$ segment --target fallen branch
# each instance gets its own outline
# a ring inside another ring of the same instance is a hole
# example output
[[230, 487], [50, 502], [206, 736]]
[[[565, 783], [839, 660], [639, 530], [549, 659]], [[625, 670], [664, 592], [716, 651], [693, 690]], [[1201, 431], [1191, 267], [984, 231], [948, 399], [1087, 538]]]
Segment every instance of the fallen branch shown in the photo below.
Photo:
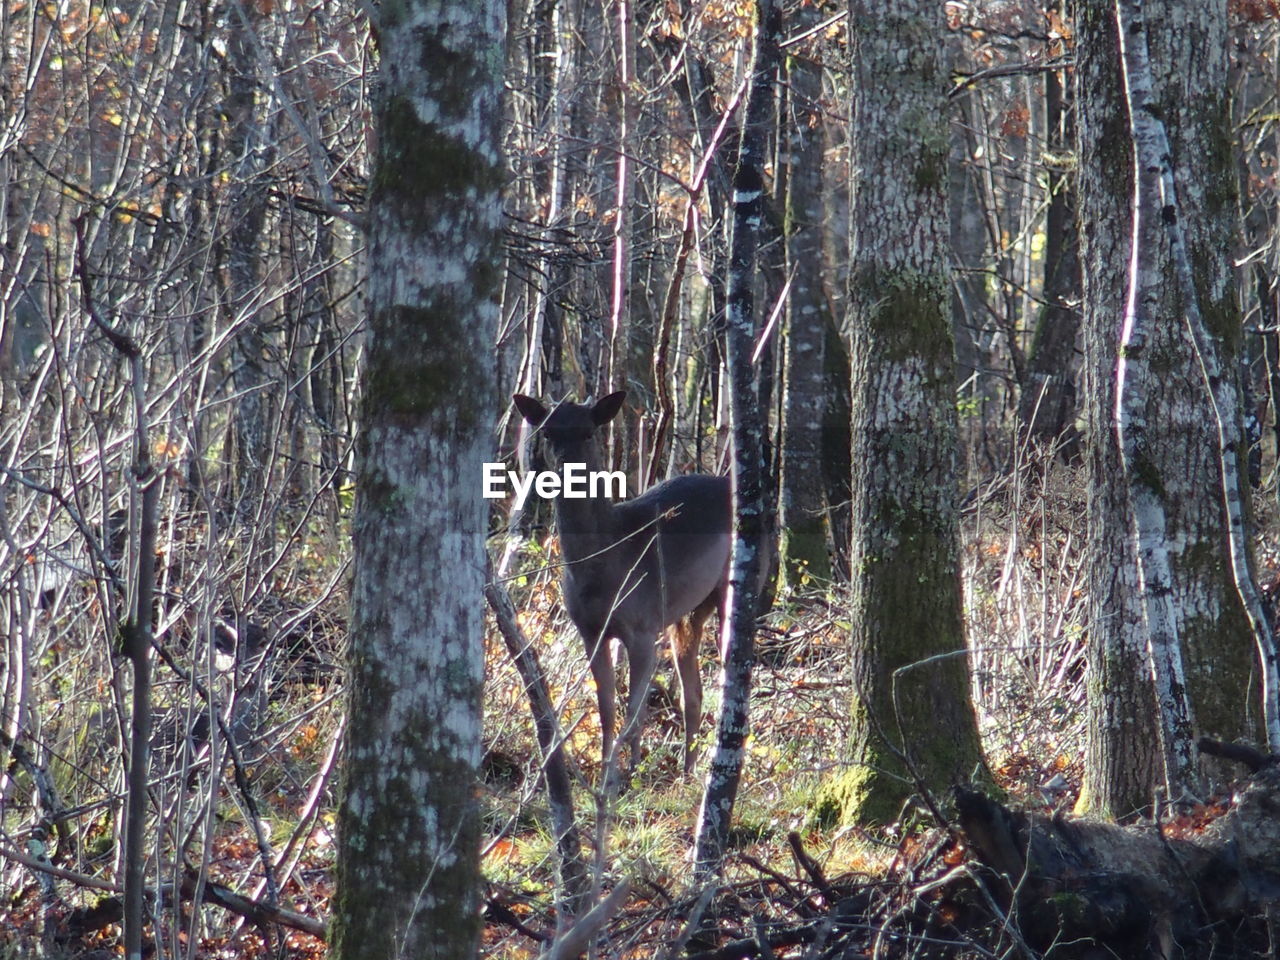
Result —
[[557, 938], [543, 956], [543, 960], [570, 960], [577, 957], [584, 952], [625, 901], [630, 889], [629, 881], [624, 880], [580, 919], [566, 932]]
[[766, 955], [766, 951], [762, 949], [762, 940], [768, 951], [812, 943], [816, 941], [823, 926], [830, 922], [825, 919], [762, 937], [758, 936], [730, 941], [714, 949], [691, 954], [686, 960], [748, 960]]
[[[1011, 918], [1032, 949], [1046, 951], [1055, 943], [1076, 942], [1120, 956], [1234, 955], [1235, 939], [1250, 937], [1250, 921], [1280, 907], [1280, 889], [1275, 882], [1275, 864], [1280, 862], [1280, 767], [1267, 758], [1254, 776], [1237, 788], [1230, 809], [1203, 808], [1164, 824], [1124, 827], [1112, 823], [1011, 810], [981, 794], [964, 789], [956, 789], [958, 819], [967, 844], [981, 865], [978, 876], [1001, 911]], [[1220, 744], [1209, 750], [1248, 763], [1265, 756], [1238, 745]]]
[[[326, 924], [322, 921], [276, 905], [254, 900], [236, 893], [226, 886], [206, 879], [201, 890], [201, 902], [217, 905], [260, 926], [272, 923], [302, 931], [323, 940], [327, 937]], [[194, 871], [188, 871], [184, 876], [181, 888], [181, 894], [184, 900], [191, 900], [198, 878]]]
[[1246, 766], [1251, 773], [1255, 773], [1267, 766], [1280, 763], [1280, 756], [1263, 752], [1253, 747], [1244, 744], [1226, 743], [1202, 736], [1197, 743], [1198, 749], [1203, 753], [1238, 762]]
[[[201, 895], [201, 902], [218, 906], [257, 924], [274, 923], [304, 932], [323, 940], [327, 937], [326, 924], [322, 921], [288, 909], [252, 899], [236, 893], [224, 885], [206, 880]], [[34, 870], [40, 871], [81, 887], [97, 890], [114, 895], [122, 894], [124, 889], [121, 885], [64, 869], [41, 861], [6, 846], [0, 846], [0, 858], [8, 859]], [[114, 896], [99, 902], [94, 909], [96, 927], [83, 927], [85, 933], [120, 921], [123, 916], [123, 903]], [[197, 878], [194, 871], [188, 871], [178, 891], [182, 901], [192, 901]], [[148, 896], [154, 898], [157, 894], [170, 895], [173, 890], [172, 884], [147, 888]]]

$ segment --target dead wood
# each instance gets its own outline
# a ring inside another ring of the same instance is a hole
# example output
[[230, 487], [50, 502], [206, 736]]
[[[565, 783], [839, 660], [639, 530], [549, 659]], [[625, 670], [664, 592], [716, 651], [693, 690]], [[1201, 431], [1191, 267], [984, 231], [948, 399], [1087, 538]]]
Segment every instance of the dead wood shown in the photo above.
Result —
[[1130, 827], [1086, 819], [1013, 811], [978, 793], [959, 788], [955, 793], [961, 829], [974, 856], [986, 869], [981, 874], [986, 888], [1017, 925], [1032, 948], [1065, 957], [1114, 955], [1124, 958], [1218, 955], [1280, 906], [1280, 768], [1266, 762], [1238, 786], [1229, 803], [1174, 817], [1159, 827], [1150, 823]]

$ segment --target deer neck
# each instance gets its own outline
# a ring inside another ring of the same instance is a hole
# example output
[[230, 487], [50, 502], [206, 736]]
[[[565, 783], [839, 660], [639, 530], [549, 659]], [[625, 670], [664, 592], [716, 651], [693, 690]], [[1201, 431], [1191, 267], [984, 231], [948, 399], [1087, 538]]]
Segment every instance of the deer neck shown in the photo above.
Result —
[[[555, 499], [555, 514], [564, 558], [568, 563], [587, 561], [618, 540], [619, 533], [617, 511], [612, 501], [604, 497], [569, 498], [561, 496]], [[602, 470], [600, 453], [594, 444], [583, 452], [582, 458], [588, 472]]]

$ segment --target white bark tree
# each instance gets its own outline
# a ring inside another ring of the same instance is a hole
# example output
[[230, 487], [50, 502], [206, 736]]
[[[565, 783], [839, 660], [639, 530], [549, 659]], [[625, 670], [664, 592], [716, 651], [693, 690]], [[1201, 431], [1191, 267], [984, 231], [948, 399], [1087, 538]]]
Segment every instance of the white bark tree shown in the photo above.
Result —
[[[1158, 281], [1143, 232], [1143, 223], [1159, 220], [1167, 236], [1168, 256], [1191, 346], [1192, 367], [1199, 374], [1214, 437], [1219, 486], [1232, 581], [1258, 651], [1264, 724], [1270, 749], [1280, 751], [1280, 699], [1277, 692], [1277, 649], [1251, 573], [1244, 517], [1237, 445], [1242, 435], [1240, 405], [1235, 381], [1223, 367], [1221, 343], [1209, 328], [1200, 304], [1202, 293], [1196, 282], [1196, 268], [1205, 266], [1204, 258], [1193, 266], [1174, 169], [1174, 151], [1154, 90], [1151, 56], [1147, 40], [1148, 12], [1144, 0], [1117, 0], [1117, 13], [1135, 155], [1134, 244], [1130, 265], [1130, 294], [1118, 376], [1123, 380], [1129, 343], [1143, 319], [1141, 308], [1157, 298]], [[1185, 719], [1170, 713], [1170, 699], [1183, 695], [1176, 688], [1159, 683], [1160, 672], [1153, 667], [1164, 726]], [[1155, 516], [1145, 516], [1134, 505], [1140, 543], [1138, 558], [1144, 562], [1149, 555], [1143, 533]], [[1117, 415], [1123, 425], [1129, 405], [1122, 389]], [[1154, 663], [1158, 648], [1148, 606]], [[1169, 656], [1171, 666], [1180, 669], [1180, 657]], [[1224, 299], [1233, 304], [1233, 294], [1228, 286]], [[1156, 527], [1154, 535], [1163, 538], [1164, 530]], [[1225, 28], [1225, 10], [1217, 16]]]
[[1132, 169], [1114, 13], [1110, 0], [1081, 3], [1076, 10], [1077, 61], [1074, 73], [1078, 142], [1078, 179], [1083, 290], [1084, 400], [1088, 478], [1089, 677], [1086, 771], [1079, 809], [1118, 819], [1151, 802], [1151, 787], [1161, 774], [1152, 687], [1146, 663], [1145, 629], [1136, 565], [1128, 535], [1127, 495], [1120, 480], [1119, 449], [1114, 429], [1116, 330], [1125, 292]]
[[[1110, 392], [1125, 287], [1119, 265], [1127, 261], [1130, 244], [1117, 225], [1129, 220], [1134, 163], [1121, 70], [1117, 12], [1141, 19], [1141, 37], [1150, 50], [1144, 66], [1147, 99], [1135, 119], [1146, 126], [1158, 116], [1164, 129], [1166, 172], [1151, 157], [1143, 161], [1151, 205], [1140, 249], [1155, 271], [1141, 303], [1151, 320], [1144, 353], [1151, 371], [1141, 411], [1131, 406], [1146, 441], [1133, 447], [1140, 484], [1156, 492], [1165, 522], [1149, 522], [1148, 541], [1168, 551], [1168, 596], [1185, 671], [1185, 690], [1201, 732], [1225, 740], [1257, 735], [1255, 652], [1245, 641], [1261, 618], [1249, 612], [1248, 558], [1242, 533], [1228, 533], [1244, 512], [1237, 479], [1239, 409], [1232, 372], [1242, 326], [1228, 256], [1236, 235], [1235, 175], [1230, 153], [1226, 13], [1220, 6], [1150, 0], [1143, 11], [1119, 10], [1114, 1], [1092, 0], [1077, 7], [1077, 68], [1085, 328], [1090, 447], [1091, 654], [1089, 757], [1081, 808], [1121, 816], [1151, 801], [1151, 787], [1162, 779], [1155, 728], [1144, 715], [1155, 711], [1146, 666], [1147, 629], [1138, 599], [1136, 559], [1117, 532], [1125, 528], [1118, 448], [1111, 424], [1116, 399]], [[1201, 348], [1189, 336], [1188, 313], [1198, 311], [1207, 340]], [[1175, 265], [1175, 233], [1179, 234], [1187, 265], [1184, 281]], [[1221, 365], [1207, 388], [1205, 358]], [[1177, 216], [1176, 231], [1165, 219], [1169, 212]]]
[[1119, 440], [1120, 464], [1127, 490], [1132, 541], [1130, 551], [1137, 558], [1138, 584], [1143, 606], [1147, 646], [1147, 663], [1155, 690], [1164, 785], [1171, 798], [1198, 791], [1193, 745], [1194, 718], [1187, 692], [1179, 638], [1171, 562], [1166, 543], [1167, 520], [1159, 471], [1155, 466], [1147, 424], [1147, 388], [1150, 378], [1149, 335], [1164, 279], [1160, 269], [1158, 238], [1161, 207], [1159, 165], [1150, 165], [1156, 134], [1152, 128], [1150, 72], [1142, 23], [1138, 21], [1134, 34], [1122, 11], [1119, 31], [1135, 156], [1128, 286], [1116, 373], [1115, 429]]
[[415, 1], [383, 8], [380, 26], [382, 91], [377, 116], [379, 139], [370, 199], [369, 337], [364, 375], [363, 427], [358, 456], [348, 734], [332, 950], [338, 958], [472, 958], [477, 950], [480, 817], [474, 796], [479, 759], [486, 504], [480, 495], [481, 464], [491, 456], [491, 427], [496, 415], [492, 346], [496, 333], [501, 161], [500, 134], [504, 15], [501, 4]]
[[722, 626], [724, 661], [721, 677], [721, 705], [716, 740], [700, 808], [694, 860], [697, 876], [705, 883], [721, 869], [749, 731], [749, 706], [759, 583], [767, 534], [764, 506], [764, 432], [756, 395], [752, 356], [755, 326], [753, 289], [759, 230], [763, 213], [763, 173], [781, 23], [780, 11], [771, 0], [758, 0], [750, 86], [733, 184], [733, 235], [730, 252], [726, 338], [733, 434], [733, 480], [734, 530], [726, 621]]

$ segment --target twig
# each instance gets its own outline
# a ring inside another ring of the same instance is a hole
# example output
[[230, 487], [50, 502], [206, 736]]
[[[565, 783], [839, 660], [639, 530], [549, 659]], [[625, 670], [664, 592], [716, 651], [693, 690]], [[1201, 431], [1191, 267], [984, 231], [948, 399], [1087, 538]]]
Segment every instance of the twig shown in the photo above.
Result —
[[[221, 884], [205, 880], [200, 901], [220, 906], [259, 925], [274, 923], [302, 931], [323, 940], [327, 937], [326, 924], [322, 921], [270, 903], [260, 902], [238, 894]], [[195, 871], [188, 871], [184, 876], [181, 892], [184, 899], [189, 899], [196, 880]]]
[[661, 956], [661, 960], [673, 960], [683, 952], [686, 945], [696, 932], [701, 929], [703, 916], [712, 899], [720, 887], [715, 884], [708, 884], [701, 892], [689, 916], [684, 928], [676, 939]]
[[[250, 814], [248, 818], [253, 830], [270, 902], [276, 902], [279, 892], [274, 863], [268, 840], [263, 829], [263, 820], [246, 771], [244, 762], [235, 738], [226, 721], [219, 710], [210, 708], [210, 713], [224, 741], [232, 767], [234, 781]], [[170, 669], [185, 683], [192, 687], [208, 708], [212, 704], [212, 698], [210, 692], [199, 679], [179, 665], [167, 648], [153, 640], [152, 647]]]
[[969, 88], [984, 80], [1012, 76], [1048, 72], [1070, 67], [1074, 65], [1074, 58], [1069, 56], [1062, 56], [1039, 62], [1026, 62], [1001, 65], [981, 70], [960, 79], [948, 93], [948, 99], [953, 99]]
[[98, 310], [93, 297], [91, 276], [87, 263], [85, 232], [85, 220], [86, 214], [82, 212], [73, 219], [76, 239], [75, 252], [78, 278], [80, 283], [82, 305], [93, 323], [101, 330], [115, 349], [130, 360], [140, 359], [141, 351], [132, 338], [120, 331], [103, 317]]
[[[202, 902], [216, 905], [259, 924], [269, 922], [305, 932], [322, 940], [327, 938], [327, 927], [323, 921], [274, 905], [260, 902], [236, 893], [224, 885], [207, 881], [201, 898]], [[6, 846], [0, 845], [0, 856], [33, 869], [44, 872], [79, 886], [112, 894], [123, 894], [123, 886], [45, 863]], [[194, 876], [189, 870], [178, 892], [183, 899], [191, 900]], [[158, 888], [160, 894], [172, 892], [172, 884]], [[148, 888], [147, 893], [154, 898], [157, 888]]]
[[489, 922], [505, 924], [525, 936], [539, 943], [545, 943], [551, 938], [546, 934], [533, 929], [528, 926], [506, 905], [496, 900], [490, 899], [485, 908], [485, 919]]
[[789, 878], [750, 855], [739, 853], [736, 858], [779, 886], [792, 900], [792, 908], [810, 918], [814, 912], [809, 903], [809, 897], [795, 889]]
[[123, 893], [123, 888], [119, 885], [58, 867], [44, 860], [32, 857], [8, 846], [0, 845], [0, 857], [80, 886], [112, 893]]
[[601, 901], [573, 925], [568, 931], [558, 938], [543, 955], [543, 960], [570, 960], [577, 957], [586, 950], [590, 943], [621, 906], [630, 890], [630, 880], [624, 880]]
[[802, 839], [796, 831], [790, 831], [787, 836], [787, 842], [799, 867], [807, 873], [814, 884], [821, 892], [829, 904], [834, 904], [837, 898], [820, 867], [814, 859], [804, 850]]

